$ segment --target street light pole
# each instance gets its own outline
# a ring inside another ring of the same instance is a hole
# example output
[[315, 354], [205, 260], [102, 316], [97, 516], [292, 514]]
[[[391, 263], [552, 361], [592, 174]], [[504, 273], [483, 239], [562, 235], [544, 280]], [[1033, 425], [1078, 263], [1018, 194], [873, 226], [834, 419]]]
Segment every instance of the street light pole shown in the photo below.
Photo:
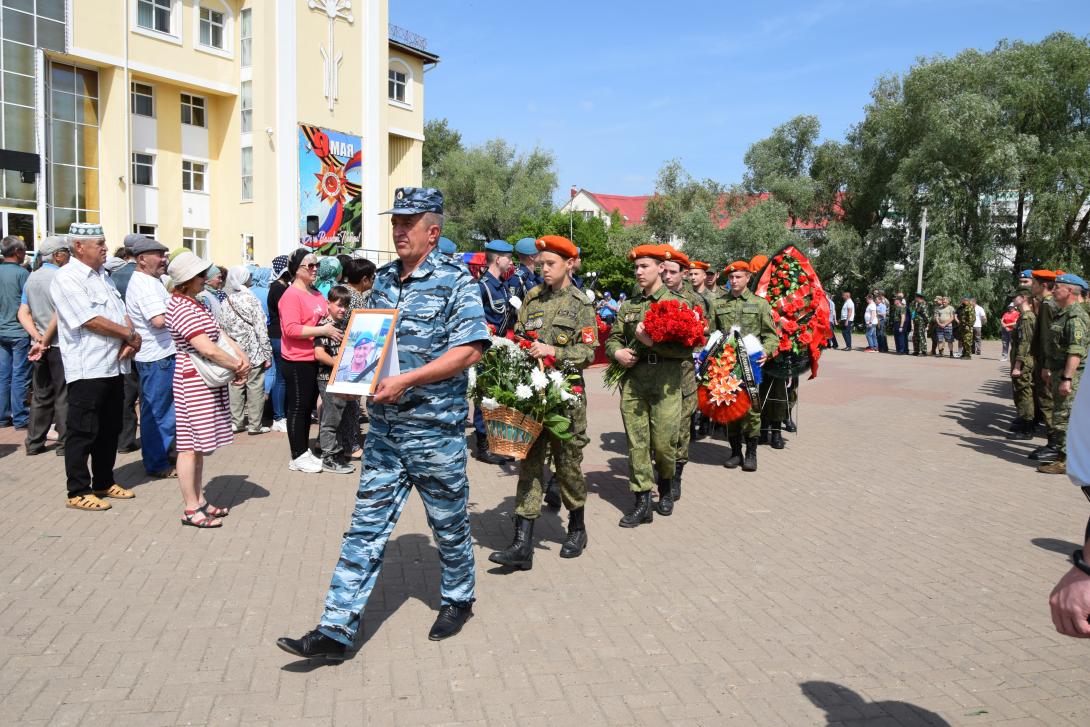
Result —
[[927, 208], [926, 205], [923, 210], [921, 229], [918, 266], [917, 289], [917, 293], [923, 293], [923, 277], [925, 248], [927, 232]]

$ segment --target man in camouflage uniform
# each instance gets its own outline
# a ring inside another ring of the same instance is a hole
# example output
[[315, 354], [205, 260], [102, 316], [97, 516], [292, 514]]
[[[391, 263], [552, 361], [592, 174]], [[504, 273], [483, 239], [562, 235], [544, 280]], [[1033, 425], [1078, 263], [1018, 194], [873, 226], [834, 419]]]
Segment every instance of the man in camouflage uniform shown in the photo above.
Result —
[[[707, 282], [714, 279], [715, 272], [707, 262], [691, 260], [689, 265], [688, 278], [694, 292], [702, 298], [704, 302], [703, 308], [710, 323], [714, 302], [720, 297], [719, 291], [713, 290]], [[698, 411], [693, 416], [693, 429], [691, 438], [697, 440], [707, 437], [712, 425], [709, 419]]]
[[1050, 386], [1046, 383], [1045, 372], [1051, 344], [1051, 325], [1059, 311], [1053, 298], [1053, 290], [1056, 278], [1056, 272], [1052, 270], [1040, 269], [1032, 271], [1031, 290], [1035, 301], [1036, 323], [1032, 346], [1033, 358], [1037, 364], [1034, 382], [1034, 392], [1036, 412], [1035, 422], [1040, 421], [1044, 423], [1048, 438], [1046, 443], [1029, 454], [1030, 459], [1044, 462], [1057, 460], [1059, 456], [1052, 425], [1053, 405]]
[[1087, 288], [1087, 282], [1077, 275], [1066, 273], [1057, 277], [1054, 292], [1055, 301], [1060, 309], [1050, 328], [1052, 346], [1048, 349], [1046, 380], [1050, 387], [1053, 404], [1052, 427], [1055, 434], [1055, 443], [1059, 456], [1055, 461], [1044, 462], [1038, 466], [1038, 471], [1050, 474], [1066, 474], [1066, 434], [1073, 400], [1085, 366], [1090, 332], [1090, 318], [1081, 303], [1080, 296]]
[[961, 303], [958, 309], [957, 318], [958, 332], [961, 349], [961, 359], [970, 361], [974, 347], [974, 333], [973, 326], [976, 316], [975, 307], [970, 296], [962, 296]]
[[931, 317], [930, 311], [922, 292], [916, 292], [912, 310], [913, 328], [914, 356], [927, 356], [927, 335]]
[[1036, 324], [1036, 316], [1031, 302], [1029, 289], [1022, 288], [1014, 295], [1014, 302], [1020, 316], [1012, 334], [1010, 352], [1013, 397], [1018, 417], [1010, 435], [1012, 439], [1027, 441], [1032, 439], [1034, 424], [1034, 407], [1033, 386], [1036, 361], [1033, 355], [1032, 346]]
[[630, 251], [629, 258], [633, 263], [639, 290], [621, 306], [605, 347], [608, 357], [628, 369], [620, 387], [622, 417], [629, 442], [630, 488], [635, 496], [634, 509], [619, 520], [620, 527], [633, 527], [654, 521], [651, 497], [652, 486], [656, 484], [661, 497], [670, 498], [671, 481], [675, 471], [677, 426], [682, 417], [683, 361], [691, 360], [692, 350], [678, 343], [655, 344], [644, 330], [643, 319], [652, 303], [670, 299], [683, 300], [666, 288], [661, 279], [663, 263], [673, 255], [667, 247], [655, 245], [641, 245]]
[[[733, 338], [732, 329], [737, 329], [740, 336], [755, 335], [761, 342], [763, 354], [756, 365], [761, 366], [778, 348], [778, 336], [773, 326], [770, 303], [748, 290], [752, 272], [747, 261], [735, 261], [725, 269], [730, 289], [715, 304], [712, 328], [721, 331], [729, 338]], [[728, 468], [735, 468], [742, 464], [743, 471], [751, 472], [757, 469], [757, 447], [762, 415], [761, 402], [755, 401], [752, 408], [740, 419], [728, 424], [727, 431], [732, 454], [723, 465]], [[767, 404], [779, 410], [770, 413], [770, 418], [778, 422], [783, 420], [782, 403], [770, 402]], [[743, 435], [746, 443], [745, 455], [743, 459], [742, 446]], [[738, 356], [746, 355], [744, 350], [739, 350]]]
[[477, 362], [489, 341], [479, 289], [467, 270], [436, 249], [442, 223], [443, 197], [437, 189], [398, 188], [392, 213], [393, 240], [398, 259], [378, 269], [370, 300], [374, 308], [397, 309], [396, 336], [401, 374], [381, 380], [369, 406], [370, 428], [366, 441], [356, 502], [318, 627], [299, 639], [280, 638], [277, 646], [297, 656], [342, 659], [359, 632], [361, 617], [379, 573], [388, 539], [414, 487], [418, 490], [437, 544], [441, 563], [441, 609], [428, 637], [435, 641], [455, 635], [471, 615], [475, 592], [474, 560], [467, 508], [466, 448], [463, 427], [467, 414], [467, 368]]
[[[536, 359], [555, 358], [555, 369], [549, 375], [580, 372], [592, 363], [598, 342], [594, 307], [570, 280], [571, 268], [576, 252], [574, 244], [567, 238], [549, 235], [536, 240], [545, 283], [530, 290], [521, 308], [515, 330], [516, 334], [535, 341], [527, 351]], [[569, 407], [571, 440], [554, 441], [545, 433], [538, 437], [521, 464], [516, 495], [516, 518], [514, 540], [509, 548], [490, 554], [489, 561], [527, 571], [533, 566], [533, 529], [542, 507], [542, 473], [547, 451], [551, 449], [561, 498], [569, 513], [568, 533], [560, 552], [562, 558], [579, 557], [588, 543], [584, 520], [587, 486], [582, 469], [583, 449], [588, 443], [585, 392], [579, 391]]]

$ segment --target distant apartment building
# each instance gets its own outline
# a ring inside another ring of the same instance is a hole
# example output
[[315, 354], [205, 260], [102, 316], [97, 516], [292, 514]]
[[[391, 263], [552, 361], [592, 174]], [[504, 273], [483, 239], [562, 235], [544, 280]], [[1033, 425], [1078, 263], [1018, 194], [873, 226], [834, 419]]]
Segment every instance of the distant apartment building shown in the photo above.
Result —
[[32, 248], [46, 233], [65, 232], [73, 221], [102, 223], [112, 248], [130, 231], [147, 233], [172, 248], [183, 245], [225, 264], [251, 259], [263, 262], [300, 244], [364, 247], [380, 260], [391, 255], [389, 228], [377, 214], [389, 207], [394, 187], [420, 184], [425, 70], [439, 61], [423, 39], [388, 23], [386, 0], [4, 0], [0, 14], [0, 169], [0, 233], [22, 235]]

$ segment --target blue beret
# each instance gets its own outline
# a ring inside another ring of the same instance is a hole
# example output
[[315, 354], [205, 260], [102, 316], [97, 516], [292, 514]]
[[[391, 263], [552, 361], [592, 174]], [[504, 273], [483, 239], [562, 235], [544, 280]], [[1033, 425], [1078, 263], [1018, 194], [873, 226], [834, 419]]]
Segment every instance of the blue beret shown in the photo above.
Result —
[[1064, 283], [1077, 286], [1084, 290], [1087, 290], [1088, 286], [1086, 281], [1079, 276], [1071, 273], [1066, 273], [1057, 277], [1055, 283]]
[[1031, 278], [1033, 275], [1033, 271], [1030, 269], [1025, 269], [1027, 270], [1023, 270], [1020, 274], [1020, 277], [1025, 278]]
[[438, 243], [438, 248], [440, 252], [447, 254], [454, 254], [458, 251], [455, 243], [446, 237], [440, 237]]
[[514, 249], [512, 245], [503, 240], [492, 240], [485, 245], [484, 249], [489, 252], [504, 253], [508, 254], [512, 253]]
[[580, 247], [576, 247], [577, 257], [581, 257], [581, 249]]
[[514, 252], [524, 255], [532, 255], [537, 254], [538, 250], [536, 246], [536, 240], [533, 238], [528, 237], [518, 240], [514, 247]]
[[394, 207], [380, 214], [409, 215], [429, 212], [442, 214], [444, 201], [442, 193], [438, 190], [433, 188], [400, 187], [395, 190], [395, 198]]

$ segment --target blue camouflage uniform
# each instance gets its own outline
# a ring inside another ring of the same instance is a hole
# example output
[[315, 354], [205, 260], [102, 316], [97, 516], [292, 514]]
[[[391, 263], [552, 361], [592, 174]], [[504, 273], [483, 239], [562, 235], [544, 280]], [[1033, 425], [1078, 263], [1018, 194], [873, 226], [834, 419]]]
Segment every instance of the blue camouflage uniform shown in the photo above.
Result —
[[[467, 414], [467, 374], [462, 372], [445, 380], [409, 389], [396, 404], [369, 404], [370, 430], [365, 443], [357, 502], [326, 600], [318, 631], [339, 642], [351, 646], [359, 628], [361, 616], [380, 571], [385, 547], [407, 500], [410, 488], [417, 487], [441, 555], [441, 604], [465, 606], [475, 601], [474, 560], [468, 514], [467, 450], [461, 428]], [[372, 308], [398, 309], [396, 331], [400, 371], [416, 370], [455, 347], [489, 340], [479, 291], [467, 269], [435, 249], [405, 281], [400, 281], [400, 260], [379, 268], [371, 295]]]

